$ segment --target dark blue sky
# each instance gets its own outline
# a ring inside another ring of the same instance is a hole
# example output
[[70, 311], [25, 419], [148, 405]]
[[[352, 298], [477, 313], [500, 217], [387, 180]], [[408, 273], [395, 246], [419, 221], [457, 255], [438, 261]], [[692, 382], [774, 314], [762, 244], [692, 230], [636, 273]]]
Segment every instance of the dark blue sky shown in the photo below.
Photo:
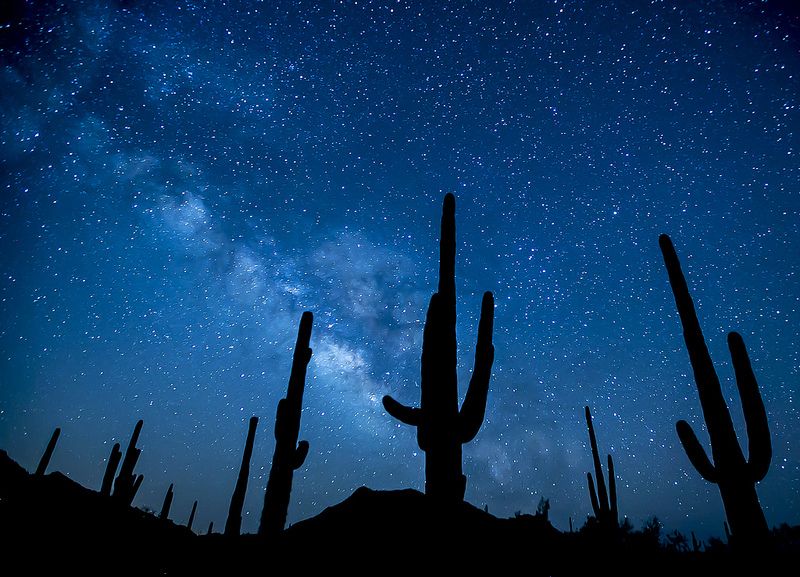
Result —
[[405, 403], [417, 402], [422, 320], [435, 283], [439, 209], [446, 191], [457, 195], [460, 374], [465, 385], [471, 368], [482, 291], [496, 293], [495, 361], [485, 424], [475, 441], [463, 448], [468, 500], [499, 515], [533, 511], [540, 497], [550, 498], [552, 520], [561, 529], [591, 512], [584, 474], [591, 466], [582, 406], [591, 405], [602, 451], [614, 453], [621, 511], [637, 525], [656, 514], [669, 528], [720, 535], [723, 517], [718, 491], [691, 468], [673, 427], [681, 417], [701, 429], [702, 417], [657, 240], [662, 231], [673, 236], [744, 446], [744, 431], [724, 334], [737, 329], [747, 343], [770, 419], [774, 450], [772, 469], [758, 488], [769, 524], [800, 523], [800, 395], [799, 156], [800, 22], [781, 2], [734, 2], [444, 2], [74, 2], [10, 2], [0, 37], [0, 446], [32, 470], [54, 426], [64, 429], [51, 467], [97, 489], [112, 442], [126, 442], [135, 421], [144, 418], [139, 469], [146, 479], [134, 504], [158, 508], [169, 483], [176, 483], [172, 517], [184, 521], [194, 499], [200, 500], [196, 526], [223, 525], [251, 414], [261, 418], [242, 530], [256, 530], [272, 449], [276, 401], [285, 394], [296, 327], [303, 309], [316, 313], [301, 435], [312, 447], [306, 463], [295, 475], [290, 522], [313, 515], [365, 484], [373, 488], [423, 487], [423, 459], [413, 431], [384, 414], [379, 398], [388, 392]]

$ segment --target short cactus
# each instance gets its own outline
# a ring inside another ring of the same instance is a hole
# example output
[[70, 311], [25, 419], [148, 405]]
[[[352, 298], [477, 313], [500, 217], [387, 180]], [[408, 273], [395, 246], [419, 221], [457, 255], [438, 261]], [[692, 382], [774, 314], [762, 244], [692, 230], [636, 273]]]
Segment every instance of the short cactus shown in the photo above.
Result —
[[35, 472], [35, 476], [41, 476], [45, 474], [61, 432], [61, 428], [56, 428], [53, 432], [46, 448], [42, 456]]
[[143, 480], [143, 475], [136, 476], [134, 470], [139, 458], [141, 451], [136, 445], [143, 426], [143, 421], [139, 420], [135, 427], [128, 446], [118, 475], [114, 485], [113, 497], [122, 503], [130, 506]]
[[165, 496], [159, 516], [160, 519], [164, 520], [168, 519], [169, 514], [174, 495], [173, 490], [174, 484], [170, 484]]
[[602, 527], [615, 528], [619, 526], [615, 475], [612, 455], [607, 455], [608, 473], [608, 490], [607, 492], [601, 464], [590, 408], [585, 406], [585, 416], [588, 429], [595, 473], [597, 480], [597, 492], [595, 488], [595, 484], [591, 473], [587, 473], [587, 478], [591, 503], [595, 517]]
[[107, 496], [111, 495], [112, 486], [122, 455], [119, 443], [115, 443], [110, 454], [102, 482], [100, 493]]

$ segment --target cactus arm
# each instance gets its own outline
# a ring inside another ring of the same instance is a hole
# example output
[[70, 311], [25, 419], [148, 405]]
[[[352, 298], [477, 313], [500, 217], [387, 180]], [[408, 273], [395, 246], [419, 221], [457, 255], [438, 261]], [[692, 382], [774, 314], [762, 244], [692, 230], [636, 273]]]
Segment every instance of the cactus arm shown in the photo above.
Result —
[[303, 465], [309, 451], [309, 444], [306, 440], [301, 440], [298, 444], [293, 456], [293, 460], [290, 464], [294, 470], [296, 470]]
[[465, 398], [460, 413], [460, 438], [462, 443], [468, 443], [476, 436], [484, 420], [491, 370], [494, 358], [494, 348], [492, 342], [492, 337], [494, 313], [494, 300], [491, 292], [486, 292], [483, 296], [477, 339], [473, 372]]
[[689, 424], [685, 420], [681, 420], [676, 423], [676, 428], [679, 438], [690, 461], [703, 478], [713, 483], [717, 483], [719, 479], [718, 471], [710, 461], [696, 435]]
[[731, 332], [728, 336], [728, 343], [735, 372], [736, 380], [746, 424], [748, 439], [748, 456], [750, 473], [754, 481], [761, 481], [765, 476], [769, 468], [772, 454], [772, 450], [766, 411], [742, 336], [735, 332]]
[[601, 512], [595, 488], [595, 485], [591, 473], [587, 473], [587, 478], [590, 495], [591, 505], [596, 519], [600, 519]]
[[609, 454], [607, 458], [609, 482], [609, 489], [610, 511], [613, 523], [616, 525], [619, 521], [619, 516], [617, 503], [616, 484], [614, 466], [612, 456]]
[[131, 494], [128, 503], [130, 505], [134, 499], [142, 483], [144, 478], [144, 474], [140, 474], [136, 477], [131, 490]]
[[419, 408], [409, 407], [402, 404], [397, 401], [387, 394], [382, 400], [384, 408], [391, 416], [407, 425], [418, 426], [421, 421], [421, 411]]

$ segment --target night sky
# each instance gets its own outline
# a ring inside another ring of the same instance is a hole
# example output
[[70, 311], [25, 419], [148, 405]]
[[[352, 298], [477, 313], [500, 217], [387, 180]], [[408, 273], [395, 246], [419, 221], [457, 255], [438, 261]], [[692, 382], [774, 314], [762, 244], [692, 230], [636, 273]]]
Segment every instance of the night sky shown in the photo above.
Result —
[[113, 442], [126, 444], [136, 419], [144, 419], [138, 470], [146, 477], [134, 504], [158, 510], [169, 483], [176, 483], [171, 518], [185, 523], [193, 500], [200, 500], [195, 528], [223, 527], [251, 414], [260, 417], [243, 524], [245, 532], [256, 531], [272, 453], [275, 408], [286, 389], [297, 325], [304, 309], [316, 314], [300, 436], [312, 445], [306, 464], [295, 473], [289, 522], [312, 516], [363, 486], [424, 489], [423, 459], [414, 430], [387, 416], [379, 400], [386, 393], [407, 404], [418, 402], [422, 322], [436, 282], [441, 201], [447, 191], [456, 194], [459, 367], [462, 396], [471, 371], [481, 294], [495, 292], [495, 359], [485, 422], [475, 441], [463, 447], [468, 501], [502, 517], [534, 510], [541, 496], [550, 500], [553, 525], [581, 524], [591, 511], [585, 476], [592, 466], [582, 408], [591, 405], [601, 451], [614, 454], [621, 512], [637, 526], [654, 514], [670, 529], [720, 535], [724, 516], [718, 490], [691, 467], [675, 434], [674, 421], [686, 418], [708, 443], [682, 333], [657, 241], [664, 231], [675, 241], [744, 448], [747, 442], [724, 334], [735, 329], [745, 337], [769, 416], [774, 452], [770, 471], [758, 490], [769, 524], [800, 523], [800, 131], [800, 21], [785, 2], [708, 1], [316, 2], [19, 2], [4, 3], [0, 55], [0, 447], [32, 471], [54, 427], [64, 429], [50, 468], [96, 490]]

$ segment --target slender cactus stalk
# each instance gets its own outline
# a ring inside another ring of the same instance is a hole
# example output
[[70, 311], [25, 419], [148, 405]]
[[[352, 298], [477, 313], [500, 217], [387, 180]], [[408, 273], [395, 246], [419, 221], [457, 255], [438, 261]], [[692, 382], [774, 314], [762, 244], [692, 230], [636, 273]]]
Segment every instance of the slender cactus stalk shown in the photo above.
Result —
[[249, 478], [250, 464], [258, 421], [258, 417], [252, 416], [249, 422], [249, 427], [243, 456], [239, 474], [234, 491], [232, 496], [225, 528], [224, 534], [228, 536], [235, 536], [240, 534], [242, 519], [242, 512]]
[[61, 432], [61, 428], [56, 428], [53, 432], [46, 448], [42, 456], [35, 472], [35, 476], [43, 476], [45, 473], [51, 459], [53, 453]]
[[168, 517], [173, 499], [174, 494], [173, 489], [174, 484], [170, 484], [165, 496], [159, 516], [159, 518], [164, 520], [168, 519]]

